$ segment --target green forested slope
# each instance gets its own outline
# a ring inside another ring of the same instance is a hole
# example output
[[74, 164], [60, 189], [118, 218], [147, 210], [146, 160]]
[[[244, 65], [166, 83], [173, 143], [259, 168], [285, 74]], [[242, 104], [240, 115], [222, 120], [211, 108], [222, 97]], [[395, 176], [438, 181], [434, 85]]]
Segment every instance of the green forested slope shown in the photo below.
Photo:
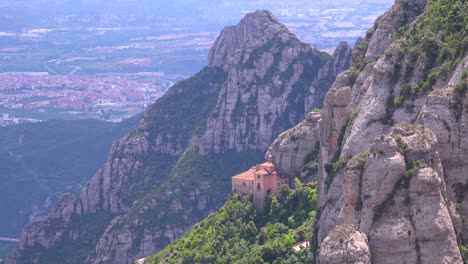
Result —
[[253, 210], [251, 197], [233, 194], [221, 209], [209, 215], [206, 219], [195, 225], [192, 231], [166, 248], [158, 254], [148, 259], [146, 263], [251, 263], [307, 263], [312, 261], [308, 254], [308, 250], [296, 252], [291, 247], [296, 243], [312, 239], [312, 227], [316, 211], [317, 199], [315, 185], [311, 183], [305, 185], [296, 180], [297, 189], [293, 190], [284, 185], [278, 193], [268, 197], [263, 210]]

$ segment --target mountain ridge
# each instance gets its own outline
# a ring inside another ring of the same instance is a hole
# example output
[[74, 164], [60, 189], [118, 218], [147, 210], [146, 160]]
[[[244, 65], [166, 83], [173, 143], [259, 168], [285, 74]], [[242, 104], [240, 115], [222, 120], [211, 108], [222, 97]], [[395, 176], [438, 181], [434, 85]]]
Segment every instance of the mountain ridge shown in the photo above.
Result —
[[[252, 66], [259, 64], [263, 57], [276, 55], [281, 61], [281, 53], [287, 46], [272, 41], [273, 46], [265, 46], [258, 57], [253, 56], [249, 61], [240, 61], [225, 68], [210, 64], [193, 77], [170, 88], [166, 95], [156, 101], [145, 113], [137, 128], [125, 137], [113, 144], [106, 163], [82, 191], [78, 198], [64, 197], [49, 218], [26, 228], [22, 235], [16, 252], [6, 259], [5, 263], [45, 263], [53, 259], [57, 260], [66, 259], [68, 263], [130, 263], [140, 256], [146, 256], [156, 252], [188, 231], [194, 223], [202, 219], [211, 211], [221, 206], [229, 191], [229, 177], [259, 162], [269, 144], [258, 144], [260, 136], [265, 141], [271, 141], [277, 132], [272, 130], [259, 132], [255, 129], [259, 123], [244, 127], [246, 121], [236, 122], [227, 129], [215, 130], [216, 126], [210, 126], [210, 119], [215, 124], [222, 111], [236, 120], [255, 120], [270, 114], [272, 124], [277, 123], [280, 130], [292, 127], [306, 111], [303, 106], [286, 111], [295, 118], [285, 118], [283, 111], [273, 112], [261, 104], [263, 98], [272, 98], [285, 107], [296, 101], [306, 105], [307, 97], [301, 93], [291, 93], [292, 84], [300, 82], [299, 89], [309, 90], [309, 99], [323, 95], [337, 72], [348, 67], [350, 48], [344, 43], [335, 61], [330, 57], [305, 44], [299, 42], [290, 48], [294, 56], [286, 56], [290, 61], [281, 66], [269, 67], [272, 75], [280, 81], [282, 85], [275, 85], [272, 78], [267, 78]], [[238, 138], [243, 138], [248, 134], [255, 144], [243, 139], [232, 146], [222, 144], [215, 148], [215, 143], [203, 139], [213, 131], [222, 137], [227, 134], [235, 135], [240, 131]], [[228, 102], [235, 102], [242, 93], [237, 87], [245, 87], [247, 93], [264, 92], [246, 104], [251, 110], [232, 111], [243, 104], [234, 105], [226, 113]], [[317, 68], [308, 74], [295, 74], [295, 68], [299, 67], [304, 73], [305, 64]], [[259, 11], [253, 17], [261, 21], [271, 12]], [[230, 77], [245, 74], [256, 77], [238, 79], [239, 83]], [[272, 91], [271, 87], [287, 88], [279, 93]], [[289, 68], [293, 70], [289, 75], [280, 74]], [[311, 90], [313, 83], [320, 80], [321, 84]], [[305, 57], [292, 63], [295, 57]], [[312, 100], [311, 107], [320, 100]], [[286, 100], [290, 94], [294, 101]], [[270, 21], [274, 27], [278, 26]]]

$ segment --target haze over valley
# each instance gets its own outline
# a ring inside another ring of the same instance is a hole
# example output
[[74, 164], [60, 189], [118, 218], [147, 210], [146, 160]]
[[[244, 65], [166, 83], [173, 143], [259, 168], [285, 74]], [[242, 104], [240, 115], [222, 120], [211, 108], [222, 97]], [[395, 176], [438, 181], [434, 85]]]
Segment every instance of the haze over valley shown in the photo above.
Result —
[[15, 2], [5, 0], [0, 2], [0, 103], [0, 114], [9, 114], [0, 118], [0, 125], [13, 124], [51, 119], [75, 119], [90, 118], [114, 121], [119, 121], [142, 111], [163, 94], [174, 83], [195, 73], [205, 65], [208, 52], [223, 26], [236, 24], [245, 13], [259, 9], [269, 9], [301, 39], [331, 53], [340, 41], [347, 41], [352, 45], [358, 36], [364, 36], [377, 17], [391, 5], [392, 0], [366, 1], [225, 1], [190, 1], [186, 0], [164, 1], [133, 0], [115, 1], [61, 1], [31, 0]]

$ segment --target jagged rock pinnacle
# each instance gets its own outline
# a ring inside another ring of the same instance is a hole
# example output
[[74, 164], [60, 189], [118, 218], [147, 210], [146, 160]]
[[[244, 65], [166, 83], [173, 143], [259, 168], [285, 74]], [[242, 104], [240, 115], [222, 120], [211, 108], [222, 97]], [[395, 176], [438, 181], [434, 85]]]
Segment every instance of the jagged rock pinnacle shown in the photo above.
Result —
[[223, 29], [210, 51], [208, 58], [208, 65], [213, 66], [224, 67], [234, 61], [239, 61], [235, 59], [236, 53], [251, 41], [258, 41], [259, 37], [266, 42], [277, 34], [280, 30], [287, 31], [286, 27], [278, 22], [277, 18], [269, 11], [265, 10], [259, 10], [255, 12], [247, 14], [240, 22], [237, 26], [229, 26]]

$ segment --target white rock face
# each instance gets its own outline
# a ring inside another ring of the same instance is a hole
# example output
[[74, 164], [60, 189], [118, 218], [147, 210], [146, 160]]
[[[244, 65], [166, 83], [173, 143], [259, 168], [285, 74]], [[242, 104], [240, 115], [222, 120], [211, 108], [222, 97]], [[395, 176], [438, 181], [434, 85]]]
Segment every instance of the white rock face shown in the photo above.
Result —
[[334, 228], [334, 229], [322, 244], [319, 256], [319, 264], [341, 264], [345, 263], [362, 264], [371, 264], [371, 256], [366, 235], [356, 230], [353, 225], [341, 225]]
[[[468, 237], [467, 222], [462, 223], [459, 211], [467, 212], [468, 204], [466, 195], [468, 188], [468, 94], [462, 90], [463, 84], [462, 75], [468, 68], [468, 57], [464, 58], [446, 78], [440, 76], [430, 93], [415, 96], [395, 106], [396, 99], [402, 92], [405, 86], [415, 84], [423, 78], [424, 63], [416, 64], [412, 75], [406, 80], [395, 73], [398, 51], [404, 43], [394, 40], [395, 24], [401, 16], [401, 5], [407, 3], [424, 6], [427, 1], [397, 1], [396, 5], [379, 19], [377, 27], [373, 29], [363, 43], [365, 49], [363, 55], [362, 47], [355, 49], [357, 56], [369, 59], [354, 83], [350, 80], [352, 71], [341, 73], [326, 96], [319, 127], [320, 134], [319, 197], [321, 213], [318, 225], [318, 240], [322, 245], [319, 253], [322, 261], [322, 248], [327, 249], [334, 229], [342, 225], [351, 225], [368, 238], [368, 244], [372, 263], [463, 263], [457, 242]], [[351, 99], [344, 97], [337, 99], [337, 91], [344, 92], [351, 89]], [[334, 171], [333, 166], [339, 159], [343, 165]], [[328, 263], [336, 263], [327, 258]], [[417, 20], [422, 17], [412, 17]]]
[[[460, 204], [464, 212], [468, 212], [468, 196], [466, 195], [468, 184], [468, 147], [468, 111], [468, 92], [463, 95], [458, 95], [454, 89], [454, 85], [460, 82], [462, 72], [468, 70], [468, 57], [467, 55], [453, 74], [449, 82], [449, 87], [442, 87], [433, 91], [428, 95], [427, 99], [418, 116], [416, 122], [429, 128], [434, 132], [437, 137], [438, 141], [437, 147], [439, 151], [445, 175], [445, 180], [447, 191], [454, 202]], [[457, 231], [462, 233], [463, 238], [468, 237], [468, 223], [466, 218], [463, 226], [459, 225]], [[451, 215], [454, 222], [458, 222], [456, 213]], [[459, 102], [453, 100], [458, 97]]]
[[[166, 226], [164, 229], [148, 227], [143, 230], [142, 234], [136, 233], [127, 225], [126, 227], [122, 218], [116, 219], [109, 226], [106, 231], [102, 236], [96, 247], [96, 255], [87, 259], [86, 263], [93, 263], [97, 264], [102, 263], [132, 263], [137, 257], [135, 256], [150, 256], [162, 248], [166, 244], [174, 241], [190, 230], [189, 226], [184, 228], [173, 225]], [[118, 232], [114, 232], [112, 229], [119, 225], [124, 225]]]
[[[374, 30], [372, 39], [370, 40], [365, 56], [367, 58], [378, 57], [383, 54], [392, 43], [393, 43], [394, 39], [398, 33], [398, 21], [404, 20], [405, 13], [402, 10], [402, 4], [406, 3], [424, 7], [426, 4], [427, 0], [397, 0], [395, 5], [388, 11], [384, 14], [378, 18], [378, 27]], [[414, 16], [414, 14], [410, 13], [406, 13], [406, 16]], [[412, 12], [409, 10], [403, 10], [407, 12]]]
[[349, 161], [344, 169], [334, 175], [330, 185], [325, 191], [328, 191], [325, 204], [320, 218], [319, 241], [325, 241], [325, 237], [337, 226], [344, 224], [351, 224], [369, 237], [369, 246], [373, 263], [416, 263], [416, 259], [422, 259], [424, 263], [462, 263], [457, 243], [457, 238], [450, 211], [451, 206], [442, 196], [446, 192], [441, 160], [436, 149], [437, 141], [435, 134], [426, 128], [405, 124], [399, 124], [393, 128], [393, 132], [388, 136], [383, 135], [375, 139], [371, 146], [370, 152], [357, 156]]
[[[299, 176], [300, 171], [307, 170], [305, 167], [309, 162], [314, 162], [318, 156], [319, 139], [318, 136], [318, 121], [320, 120], [321, 116], [319, 112], [312, 112], [307, 115], [305, 120], [293, 128], [282, 133], [272, 144], [268, 150], [265, 157], [267, 160], [273, 162], [280, 171], [287, 177], [292, 178]], [[316, 180], [316, 172], [312, 171], [312, 180]]]
[[60, 219], [62, 219], [68, 222], [69, 221], [71, 216], [74, 212], [74, 204], [75, 198], [73, 194], [68, 193], [63, 195], [58, 203], [54, 207], [49, 215], [49, 218]]

